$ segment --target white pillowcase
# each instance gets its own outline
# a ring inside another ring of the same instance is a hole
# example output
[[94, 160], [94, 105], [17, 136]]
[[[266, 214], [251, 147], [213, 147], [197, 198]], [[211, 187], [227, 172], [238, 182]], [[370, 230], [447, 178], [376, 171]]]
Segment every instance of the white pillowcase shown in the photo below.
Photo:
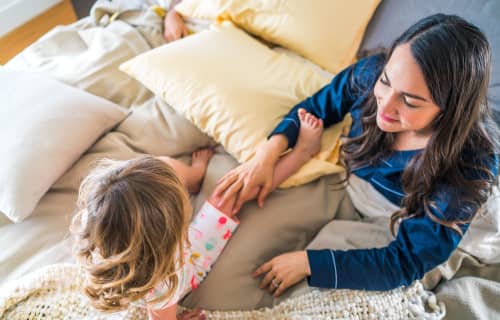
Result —
[[20, 222], [31, 214], [37, 203], [50, 187], [99, 137], [126, 117], [126, 110], [106, 100], [40, 75], [10, 70], [0, 66], [0, 129], [0, 211], [14, 222]]

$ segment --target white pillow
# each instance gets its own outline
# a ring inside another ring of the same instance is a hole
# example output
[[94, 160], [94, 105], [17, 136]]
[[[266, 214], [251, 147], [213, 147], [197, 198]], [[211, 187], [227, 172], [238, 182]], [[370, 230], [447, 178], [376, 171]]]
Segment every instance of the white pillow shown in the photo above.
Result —
[[0, 66], [0, 129], [0, 211], [14, 222], [19, 222], [29, 216], [42, 196], [46, 193], [52, 184], [104, 133], [124, 119], [127, 114], [124, 109], [106, 100], [40, 75], [10, 70]]

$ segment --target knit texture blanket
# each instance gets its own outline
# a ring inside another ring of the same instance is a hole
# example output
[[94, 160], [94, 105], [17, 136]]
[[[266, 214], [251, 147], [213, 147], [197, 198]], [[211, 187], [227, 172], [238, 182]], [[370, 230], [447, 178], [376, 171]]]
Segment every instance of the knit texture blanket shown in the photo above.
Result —
[[[316, 290], [300, 296], [289, 299], [271, 308], [247, 311], [205, 311], [209, 319], [348, 319], [444, 319], [445, 311], [444, 304], [437, 302], [435, 295], [431, 292], [425, 291], [420, 283], [416, 282], [411, 286], [384, 292], [374, 292], [347, 290]], [[51, 319], [148, 319], [145, 310], [135, 306], [119, 313], [108, 314], [102, 313], [92, 308], [81, 290], [84, 279], [83, 273], [77, 266], [70, 264], [54, 264], [40, 269], [0, 288], [0, 319], [18, 320]]]

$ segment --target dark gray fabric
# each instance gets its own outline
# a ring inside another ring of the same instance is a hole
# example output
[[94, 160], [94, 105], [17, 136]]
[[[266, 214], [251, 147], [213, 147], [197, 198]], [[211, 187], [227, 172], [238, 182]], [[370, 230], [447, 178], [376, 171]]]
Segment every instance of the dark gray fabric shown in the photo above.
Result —
[[405, 30], [419, 19], [436, 13], [455, 14], [478, 26], [486, 35], [490, 43], [492, 51], [492, 71], [488, 96], [490, 104], [495, 111], [495, 119], [500, 126], [500, 12], [500, 1], [496, 0], [450, 0], [446, 1], [426, 0], [383, 0], [370, 22], [361, 46], [360, 50], [371, 50], [382, 46], [387, 47]]

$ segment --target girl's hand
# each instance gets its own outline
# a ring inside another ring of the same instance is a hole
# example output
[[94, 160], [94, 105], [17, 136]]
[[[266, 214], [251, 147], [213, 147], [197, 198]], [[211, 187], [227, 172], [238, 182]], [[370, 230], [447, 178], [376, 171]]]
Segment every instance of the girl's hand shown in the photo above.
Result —
[[189, 32], [182, 18], [174, 9], [170, 9], [167, 13], [164, 20], [164, 37], [167, 42], [173, 41], [189, 35]]
[[306, 251], [297, 251], [280, 255], [265, 263], [258, 268], [252, 275], [254, 278], [264, 273], [265, 275], [259, 286], [261, 289], [268, 290], [275, 298], [280, 296], [286, 289], [302, 280], [311, 274], [309, 263]]
[[206, 319], [206, 315], [201, 311], [203, 310], [195, 309], [197, 310], [188, 311], [184, 311], [177, 315], [177, 320], [204, 320]]

